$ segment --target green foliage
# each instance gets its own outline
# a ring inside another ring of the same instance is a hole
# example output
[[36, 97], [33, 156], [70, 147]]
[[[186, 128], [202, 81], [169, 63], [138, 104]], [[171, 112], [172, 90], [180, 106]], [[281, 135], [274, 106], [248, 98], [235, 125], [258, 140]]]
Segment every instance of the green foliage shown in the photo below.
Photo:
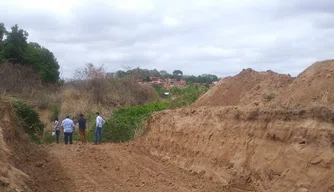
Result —
[[173, 76], [176, 77], [183, 76], [183, 72], [180, 70], [174, 70], [173, 72]]
[[38, 143], [40, 142], [38, 137], [36, 136], [43, 133], [43, 130], [44, 126], [40, 121], [38, 112], [35, 111], [32, 106], [20, 100], [17, 100], [12, 102], [13, 107], [16, 114], [21, 121], [23, 125], [24, 130], [29, 136], [33, 142]]
[[188, 84], [197, 83], [201, 83], [212, 84], [212, 82], [217, 81], [219, 80], [217, 76], [216, 75], [206, 74], [202, 74], [204, 75], [200, 75], [196, 77], [197, 76], [190, 76], [186, 78], [184, 79], [186, 79]]
[[161, 98], [165, 97], [164, 93], [169, 91], [161, 85], [157, 84], [155, 85], [153, 85], [153, 87], [157, 93]]
[[149, 76], [145, 76], [142, 80], [144, 82], [150, 82], [151, 81]]
[[31, 134], [30, 133], [29, 138], [33, 143], [37, 144], [41, 144], [42, 143], [41, 139], [37, 136], [33, 134]]
[[59, 116], [60, 112], [60, 104], [53, 104], [51, 107], [52, 112], [50, 118], [51, 121], [53, 121]]
[[168, 108], [170, 103], [166, 102], [162, 103], [163, 102], [155, 102], [149, 104], [132, 107], [124, 108], [119, 109], [114, 112], [111, 118], [107, 120], [103, 130], [103, 141], [120, 142], [125, 142], [133, 139], [137, 131], [141, 129], [145, 119], [151, 114], [156, 111], [160, 111]]
[[49, 134], [45, 135], [45, 136], [42, 141], [43, 143], [48, 144], [55, 143], [56, 141], [56, 136], [52, 136], [52, 134]]
[[44, 82], [50, 83], [54, 83], [58, 81], [59, 79], [59, 66], [57, 61], [52, 52], [51, 52], [47, 49], [41, 46], [37, 43], [32, 42], [28, 44], [25, 55], [27, 59], [26, 58], [25, 64], [33, 67], [33, 69], [39, 72], [40, 72], [41, 78]]
[[36, 43], [27, 43], [28, 34], [25, 30], [21, 29], [16, 25], [11, 28], [11, 31], [7, 31], [3, 23], [0, 23], [0, 61], [1, 63], [6, 60], [11, 62], [29, 66], [33, 67], [35, 71], [39, 72], [42, 80], [47, 83], [54, 83], [58, 82], [59, 78], [59, 66], [57, 61], [52, 52]]
[[173, 99], [171, 101], [170, 108], [175, 108], [180, 107], [187, 106], [193, 103], [194, 102], [202, 95], [208, 90], [208, 87], [202, 85], [192, 84], [193, 85], [188, 85], [182, 88], [174, 87], [171, 89], [170, 90], [170, 94]]

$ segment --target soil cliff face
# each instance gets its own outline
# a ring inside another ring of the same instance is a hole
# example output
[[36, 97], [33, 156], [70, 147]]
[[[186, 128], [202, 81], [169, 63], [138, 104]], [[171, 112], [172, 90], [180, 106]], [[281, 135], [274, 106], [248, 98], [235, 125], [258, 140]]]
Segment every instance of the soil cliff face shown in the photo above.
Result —
[[189, 108], [161, 112], [154, 115], [149, 121], [145, 135], [140, 139], [150, 153], [179, 166], [186, 170], [220, 183], [226, 187], [227, 191], [262, 191], [269, 192], [334, 191], [334, 109], [334, 60], [330, 60], [314, 63], [296, 78], [272, 72], [257, 72], [250, 69], [244, 70], [236, 76], [224, 78], [216, 85], [200, 98]]
[[[152, 154], [160, 157], [164, 160], [171, 162], [189, 171], [209, 178], [226, 186], [229, 190], [250, 191], [279, 191], [283, 192], [306, 191], [329, 191], [334, 190], [334, 156], [332, 143], [334, 136], [334, 129], [329, 118], [334, 113], [327, 109], [316, 109], [289, 111], [278, 109], [238, 107], [203, 107], [201, 108], [189, 108], [163, 112], [156, 114], [150, 119], [146, 133], [141, 140]], [[322, 115], [315, 116], [318, 110], [323, 110]]]
[[14, 113], [10, 102], [4, 100], [0, 100], [0, 191], [53, 191], [70, 191], [70, 184], [71, 178], [67, 178], [59, 162], [51, 158], [47, 152], [41, 146], [37, 146], [31, 143], [24, 132], [15, 114]]

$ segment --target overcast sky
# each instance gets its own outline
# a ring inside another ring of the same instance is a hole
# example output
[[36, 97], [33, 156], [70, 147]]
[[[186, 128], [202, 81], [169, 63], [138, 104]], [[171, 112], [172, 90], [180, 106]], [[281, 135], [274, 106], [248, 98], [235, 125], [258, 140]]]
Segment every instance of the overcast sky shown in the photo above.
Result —
[[334, 0], [205, 0], [104, 0], [60, 0], [52, 2], [41, 0], [0, 0], [0, 22], [4, 22], [8, 29], [15, 24], [29, 32], [29, 41], [37, 42], [54, 53], [60, 64], [62, 77], [68, 78], [72, 76], [75, 69], [82, 68], [87, 61], [97, 65], [103, 64], [108, 71], [115, 71], [126, 67], [165, 70], [171, 73], [174, 69], [180, 69], [186, 74], [199, 75], [205, 73], [215, 74], [221, 77], [238, 73], [244, 68], [252, 68], [256, 70], [271, 70], [282, 73], [288, 73], [294, 76], [316, 61], [334, 58]]

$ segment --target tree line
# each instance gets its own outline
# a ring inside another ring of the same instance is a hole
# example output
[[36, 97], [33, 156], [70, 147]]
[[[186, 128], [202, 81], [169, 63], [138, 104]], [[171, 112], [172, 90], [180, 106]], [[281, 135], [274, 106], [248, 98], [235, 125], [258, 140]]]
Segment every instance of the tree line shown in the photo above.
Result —
[[178, 80], [182, 79], [187, 80], [188, 84], [195, 83], [203, 83], [210, 84], [215, 81], [218, 81], [219, 79], [216, 75], [208, 74], [204, 74], [196, 76], [193, 75], [189, 76], [184, 75], [182, 71], [180, 70], [174, 70], [172, 74], [169, 73], [165, 70], [158, 71], [157, 69], [150, 70], [146, 69], [142, 69], [138, 67], [138, 68], [133, 69], [125, 71], [121, 70], [116, 71], [115, 73], [115, 77], [119, 77], [120, 78], [128, 76], [137, 77], [135, 78], [140, 79], [145, 82], [149, 82], [150, 81], [150, 77], [158, 77], [164, 79], [169, 78], [173, 78]]
[[29, 35], [27, 31], [20, 29], [18, 25], [14, 25], [10, 30], [7, 30], [4, 23], [0, 23], [0, 64], [5, 62], [9, 62], [15, 64], [23, 65], [32, 67], [35, 71], [39, 73], [41, 78], [43, 82], [48, 83], [55, 83], [59, 81], [59, 66], [58, 62], [53, 53], [46, 48], [42, 46], [35, 42], [28, 42], [27, 40]]

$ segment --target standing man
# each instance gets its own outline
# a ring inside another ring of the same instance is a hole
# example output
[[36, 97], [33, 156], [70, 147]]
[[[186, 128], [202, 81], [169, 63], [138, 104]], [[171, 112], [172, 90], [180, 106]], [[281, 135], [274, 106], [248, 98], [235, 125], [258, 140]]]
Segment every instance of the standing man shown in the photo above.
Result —
[[79, 126], [80, 138], [82, 143], [86, 143], [86, 137], [85, 133], [86, 127], [86, 120], [83, 115], [83, 114], [78, 115], [80, 116], [79, 120], [78, 121]]
[[68, 115], [65, 117], [67, 118], [62, 121], [62, 126], [64, 134], [64, 137], [65, 145], [69, 143], [72, 144], [72, 136], [74, 131], [74, 127], [75, 127], [74, 123], [70, 118]]
[[99, 142], [101, 145], [102, 141], [102, 126], [104, 125], [105, 121], [99, 114], [99, 112], [96, 112], [96, 124], [95, 139], [95, 144], [97, 144], [98, 136], [99, 134]]

